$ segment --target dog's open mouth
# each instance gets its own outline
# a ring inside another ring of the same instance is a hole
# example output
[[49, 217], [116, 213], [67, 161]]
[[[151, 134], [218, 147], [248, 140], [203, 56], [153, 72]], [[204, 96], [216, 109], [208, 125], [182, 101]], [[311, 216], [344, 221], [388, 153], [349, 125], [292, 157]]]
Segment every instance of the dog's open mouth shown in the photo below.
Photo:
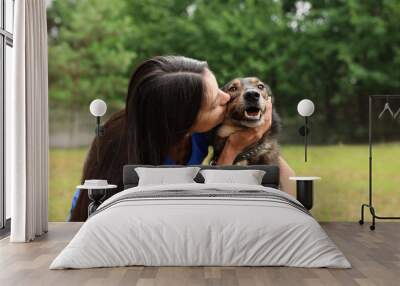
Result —
[[244, 112], [245, 118], [249, 120], [259, 120], [261, 117], [261, 110], [259, 108], [255, 107], [248, 107], [250, 108], [246, 108]]

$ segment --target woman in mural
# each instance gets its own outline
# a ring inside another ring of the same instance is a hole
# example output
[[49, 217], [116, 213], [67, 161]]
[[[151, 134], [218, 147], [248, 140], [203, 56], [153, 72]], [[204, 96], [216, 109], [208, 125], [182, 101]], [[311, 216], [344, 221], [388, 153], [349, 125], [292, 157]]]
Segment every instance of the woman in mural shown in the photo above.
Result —
[[[122, 175], [123, 166], [127, 164], [135, 164], [168, 165], [172, 164], [191, 165], [205, 163], [211, 142], [213, 128], [222, 122], [230, 95], [219, 89], [215, 77], [205, 62], [179, 56], [159, 56], [145, 61], [137, 67], [130, 79], [125, 109], [114, 114], [104, 125], [105, 133], [100, 139], [94, 138], [84, 164], [81, 182], [87, 179], [106, 179], [109, 183], [118, 185], [117, 192], [123, 190]], [[264, 123], [259, 127], [234, 133], [230, 135], [216, 163], [218, 165], [227, 165], [232, 164], [237, 155], [244, 149], [258, 140], [268, 131], [271, 126], [272, 104], [270, 100]], [[78, 190], [73, 199], [69, 221], [86, 221], [89, 201], [87, 192]], [[280, 170], [280, 181], [281, 189], [294, 195], [288, 177], [294, 175], [293, 171], [281, 156], [279, 160]], [[97, 162], [97, 145], [100, 149], [100, 157]]]

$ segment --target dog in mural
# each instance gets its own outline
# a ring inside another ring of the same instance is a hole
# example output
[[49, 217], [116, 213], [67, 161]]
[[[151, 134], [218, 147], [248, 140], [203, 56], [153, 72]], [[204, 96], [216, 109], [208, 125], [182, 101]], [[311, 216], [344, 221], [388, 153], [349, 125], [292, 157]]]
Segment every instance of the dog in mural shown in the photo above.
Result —
[[[231, 99], [227, 106], [227, 110], [225, 118], [223, 122], [216, 132], [214, 144], [214, 158], [218, 158], [222, 150], [229, 135], [240, 130], [248, 128], [254, 128], [260, 125], [264, 122], [264, 117], [267, 110], [266, 106], [269, 100], [274, 101], [270, 87], [259, 79], [255, 77], [248, 77], [244, 78], [237, 78], [232, 80], [225, 85], [222, 90], [230, 95]], [[271, 127], [259, 141], [248, 147], [239, 154], [235, 159], [233, 164], [240, 165], [250, 165], [263, 164], [278, 165], [279, 153], [279, 147], [277, 137], [281, 128], [281, 121], [279, 116], [273, 107]]]

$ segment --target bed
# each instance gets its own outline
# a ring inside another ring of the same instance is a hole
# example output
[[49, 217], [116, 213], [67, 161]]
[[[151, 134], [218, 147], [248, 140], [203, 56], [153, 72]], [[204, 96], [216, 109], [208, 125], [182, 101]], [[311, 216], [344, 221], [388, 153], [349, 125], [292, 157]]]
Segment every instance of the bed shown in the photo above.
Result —
[[265, 171], [261, 185], [206, 183], [200, 172], [195, 179], [196, 183], [143, 186], [138, 186], [139, 177], [135, 170], [138, 165], [125, 165], [123, 172], [124, 190], [103, 202], [96, 211], [83, 225], [71, 241], [52, 262], [50, 269], [109, 267], [136, 265], [153, 266], [273, 266], [351, 268], [350, 263], [304, 206], [294, 198], [278, 189], [279, 181], [279, 168], [275, 166], [198, 166], [202, 169], [215, 169], [244, 170], [249, 168]]

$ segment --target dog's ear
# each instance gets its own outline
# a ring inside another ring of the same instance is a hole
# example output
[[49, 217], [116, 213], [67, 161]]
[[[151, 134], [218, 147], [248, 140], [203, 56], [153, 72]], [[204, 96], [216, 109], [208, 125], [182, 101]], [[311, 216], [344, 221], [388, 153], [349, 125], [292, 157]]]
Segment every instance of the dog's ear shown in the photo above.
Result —
[[265, 84], [265, 87], [267, 91], [268, 95], [272, 97], [273, 96], [272, 91], [269, 85]]
[[274, 103], [274, 97], [271, 89], [269, 85], [265, 84], [265, 87], [267, 91], [268, 96], [272, 97], [271, 98], [272, 103]]
[[230, 81], [224, 85], [221, 89], [223, 92], [227, 92], [228, 90], [228, 88], [232, 82], [233, 81]]

